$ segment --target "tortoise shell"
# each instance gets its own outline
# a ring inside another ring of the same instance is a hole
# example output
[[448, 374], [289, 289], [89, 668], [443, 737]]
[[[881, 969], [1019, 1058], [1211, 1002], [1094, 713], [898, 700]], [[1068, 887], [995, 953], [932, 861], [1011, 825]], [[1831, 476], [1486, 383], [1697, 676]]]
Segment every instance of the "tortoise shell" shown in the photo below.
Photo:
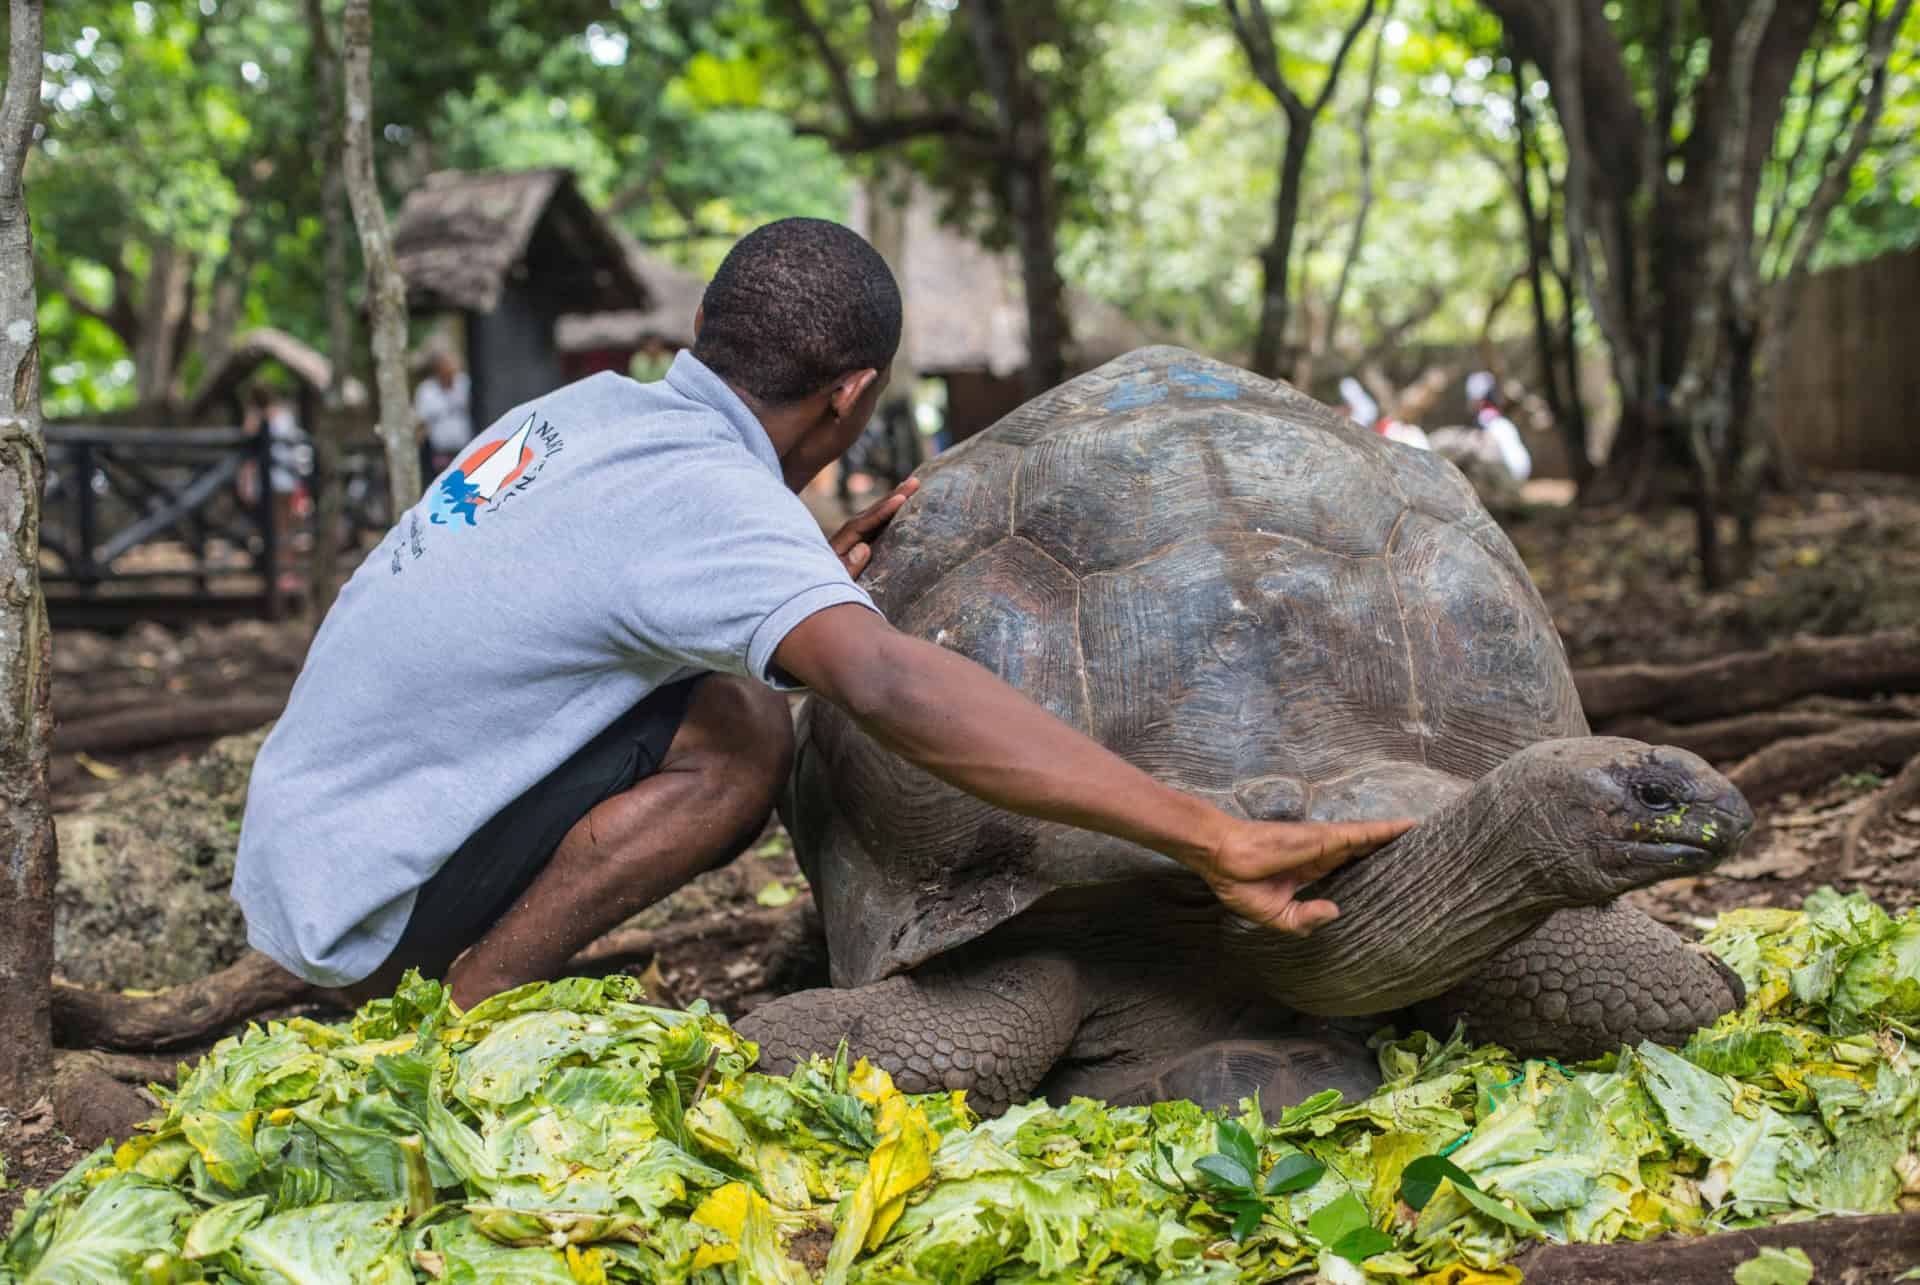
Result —
[[[1526, 744], [1588, 731], [1561, 643], [1517, 553], [1457, 469], [1436, 455], [1388, 442], [1287, 386], [1173, 347], [1137, 350], [1046, 393], [920, 469], [921, 489], [878, 542], [864, 583], [894, 626], [973, 658], [1064, 720], [1155, 776], [1240, 816], [1268, 819], [1364, 819], [1427, 813]], [[835, 707], [806, 703], [787, 818], [826, 923], [836, 985], [861, 985], [911, 967], [986, 933], [1055, 890], [1177, 872], [1169, 859], [1120, 840], [1009, 814], [962, 793], [882, 749]]]

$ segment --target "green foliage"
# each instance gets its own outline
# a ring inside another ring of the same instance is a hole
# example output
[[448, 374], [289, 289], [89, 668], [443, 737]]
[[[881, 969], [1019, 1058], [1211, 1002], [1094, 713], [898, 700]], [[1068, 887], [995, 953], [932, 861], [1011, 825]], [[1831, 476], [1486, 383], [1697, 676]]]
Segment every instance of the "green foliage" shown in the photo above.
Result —
[[1473, 1180], [1455, 1165], [1438, 1155], [1419, 1157], [1405, 1168], [1401, 1180], [1401, 1197], [1409, 1207], [1417, 1211], [1424, 1209], [1443, 1181], [1450, 1181], [1458, 1188], [1474, 1187]]
[[[906, 166], [949, 194], [953, 216], [996, 245], [1008, 241], [997, 158], [975, 140], [923, 134], [876, 151], [838, 154], [829, 139], [847, 133], [834, 83], [782, 0], [421, 0], [377, 6], [374, 76], [380, 173], [391, 205], [430, 168], [565, 164], [593, 200], [617, 204], [624, 228], [695, 271], [710, 271], [735, 236], [788, 213], [844, 218], [855, 179]], [[204, 320], [223, 271], [245, 277], [241, 324], [275, 324], [315, 343], [325, 336], [318, 156], [320, 122], [304, 0], [78, 0], [48, 7], [45, 133], [28, 175], [37, 243], [47, 407], [56, 417], [125, 406], [155, 374], [134, 368], [154, 262], [165, 249], [192, 257], [193, 313]], [[1008, 6], [1032, 50], [1028, 70], [1047, 99], [1060, 195], [1063, 272], [1165, 336], [1231, 357], [1245, 350], [1258, 316], [1258, 252], [1270, 233], [1282, 120], [1248, 70], [1219, 5], [1195, 0], [1053, 0]], [[1509, 177], [1514, 153], [1513, 70], [1501, 52], [1499, 24], [1471, 0], [1396, 0], [1391, 20], [1363, 34], [1317, 133], [1295, 254], [1296, 340], [1322, 321], [1361, 201], [1357, 137], [1366, 61], [1378, 31], [1384, 60], [1371, 116], [1375, 184], [1366, 237], [1353, 264], [1339, 346], [1471, 338], [1525, 258]], [[874, 60], [872, 5], [807, 0], [846, 64], [852, 96], [864, 114], [944, 108], [992, 117], [962, 4], [896, 0], [898, 48], [888, 77]], [[1821, 267], [1920, 245], [1920, 9], [1895, 47], [1882, 126], [1853, 173], [1815, 261]], [[1860, 47], [1862, 5], [1846, 3], [1835, 36], [1801, 66], [1756, 203], [1763, 225], [1811, 200], [1816, 168], [1787, 158], [1820, 156], [1842, 123]], [[1285, 75], [1315, 93], [1354, 0], [1271, 5]], [[1639, 94], [1651, 99], [1650, 54], [1663, 5], [1637, 0], [1611, 9]], [[1557, 173], [1562, 152], [1535, 68], [1521, 89], [1538, 106], [1540, 160]], [[1711, 51], [1691, 32], [1678, 42], [1682, 95], [1705, 72]], [[1497, 335], [1527, 327], [1523, 294], [1495, 319]], [[190, 349], [173, 382], [190, 388], [201, 369]], [[1547, 208], [1555, 196], [1537, 173], [1534, 199]]]
[[1805, 1251], [1794, 1247], [1785, 1248], [1765, 1247], [1753, 1258], [1736, 1267], [1733, 1278], [1736, 1285], [1809, 1285], [1813, 1278], [1813, 1264]]
[[[194, 306], [202, 316], [221, 266], [245, 267], [248, 286], [240, 324], [274, 324], [318, 345], [325, 335], [319, 198], [321, 120], [302, 0], [124, 4], [92, 0], [49, 11], [45, 133], [27, 184], [43, 272], [40, 316], [49, 413], [58, 416], [118, 408], [135, 399], [135, 346], [156, 246], [193, 256]], [[453, 0], [378, 7], [374, 75], [380, 169], [392, 204], [427, 169], [564, 164], [577, 170], [591, 199], [625, 197], [622, 221], [640, 236], [686, 247], [691, 265], [709, 270], [732, 239], [767, 218], [796, 213], [845, 217], [845, 168], [821, 140], [797, 138], [785, 118], [764, 110], [712, 110], [684, 91], [682, 70], [714, 35], [710, 25], [662, 21], [653, 4], [489, 0], [483, 11]], [[189, 355], [177, 381], [190, 388], [199, 370]], [[336, 46], [338, 3], [326, 0]]]
[[[1064, 255], [1070, 274], [1172, 336], [1227, 355], [1245, 349], [1257, 321], [1260, 274], [1256, 256], [1271, 232], [1283, 122], [1266, 91], [1253, 81], [1219, 6], [1190, 6], [1178, 12], [1140, 0], [1120, 0], [1105, 21], [1108, 65], [1119, 83], [1142, 87], [1096, 128], [1088, 147], [1096, 167], [1117, 177], [1101, 195], [1099, 220], [1069, 228]], [[1431, 312], [1425, 331], [1445, 338], [1476, 334], [1489, 298], [1524, 264], [1517, 217], [1500, 174], [1481, 157], [1469, 133], [1489, 130], [1478, 109], [1485, 93], [1503, 94], [1492, 62], [1468, 37], [1486, 35], [1478, 26], [1463, 33], [1431, 24], [1414, 4], [1402, 4], [1384, 30], [1383, 64], [1372, 119], [1375, 195], [1345, 309], [1348, 345], [1369, 342], [1407, 316]], [[1341, 270], [1361, 196], [1356, 128], [1365, 86], [1364, 65], [1378, 26], [1363, 34], [1315, 136], [1295, 251], [1296, 329], [1316, 324]], [[1304, 94], [1317, 91], [1342, 25], [1353, 17], [1352, 3], [1271, 6], [1286, 73]], [[1468, 5], [1438, 5], [1445, 13], [1479, 12]]]
[[[1743, 1226], [1811, 1213], [1895, 1210], [1920, 1109], [1920, 1063], [1911, 1049], [1910, 935], [1920, 932], [1920, 911], [1893, 916], [1862, 897], [1820, 893], [1803, 912], [1752, 909], [1723, 915], [1706, 939], [1747, 982], [1750, 1001], [1676, 1051], [1645, 1043], [1573, 1069], [1422, 1033], [1376, 1040], [1383, 1085], [1357, 1103], [1326, 1090], [1268, 1120], [1253, 1100], [1227, 1115], [1178, 1101], [1132, 1108], [1032, 1102], [980, 1121], [957, 1093], [905, 1096], [868, 1063], [818, 1059], [778, 1078], [749, 1070], [755, 1049], [700, 1004], [684, 1012], [647, 1007], [630, 977], [524, 986], [463, 1012], [417, 976], [338, 1027], [294, 1018], [222, 1042], [185, 1077], [148, 1133], [93, 1155], [25, 1209], [0, 1254], [0, 1280], [224, 1279], [795, 1281], [804, 1279], [788, 1240], [807, 1228], [833, 1228], [825, 1279], [844, 1282], [1265, 1280], [1313, 1268], [1330, 1279], [1415, 1278], [1456, 1265], [1488, 1272], [1531, 1241], [1598, 1242]], [[1793, 1263], [1769, 1258], [1742, 1279], [1792, 1280]]]

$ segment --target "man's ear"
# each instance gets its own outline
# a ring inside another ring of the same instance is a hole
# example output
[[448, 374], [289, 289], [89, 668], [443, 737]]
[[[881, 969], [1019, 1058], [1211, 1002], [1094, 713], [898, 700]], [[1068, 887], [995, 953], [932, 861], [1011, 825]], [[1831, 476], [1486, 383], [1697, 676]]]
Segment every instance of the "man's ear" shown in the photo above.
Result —
[[704, 323], [704, 302], [697, 304], [692, 324], [694, 337], [697, 343], [699, 335]]
[[842, 418], [851, 413], [853, 407], [861, 399], [878, 377], [877, 369], [867, 368], [843, 376], [833, 387], [829, 397], [830, 411], [835, 418]]

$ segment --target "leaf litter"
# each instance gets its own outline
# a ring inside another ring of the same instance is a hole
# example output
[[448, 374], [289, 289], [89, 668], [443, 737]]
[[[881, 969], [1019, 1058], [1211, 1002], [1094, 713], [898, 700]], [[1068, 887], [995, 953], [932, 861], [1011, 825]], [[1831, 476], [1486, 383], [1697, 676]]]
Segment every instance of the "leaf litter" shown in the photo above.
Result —
[[[224, 1041], [163, 1096], [164, 1112], [131, 1142], [95, 1152], [21, 1210], [0, 1254], [0, 1281], [21, 1285], [111, 1280], [247, 1282], [812, 1282], [1264, 1281], [1317, 1272], [1324, 1281], [1478, 1285], [1519, 1280], [1511, 1258], [1532, 1242], [1605, 1242], [1920, 1206], [1920, 1067], [1909, 1043], [1920, 1020], [1920, 911], [1893, 916], [1865, 897], [1821, 891], [1802, 910], [1746, 909], [1721, 915], [1704, 941], [1744, 979], [1749, 1001], [1675, 1050], [1645, 1043], [1572, 1068], [1425, 1032], [1375, 1037], [1384, 1085], [1361, 1102], [1328, 1090], [1265, 1121], [1257, 1101], [1217, 1114], [1183, 1101], [1117, 1109], [1087, 1100], [1019, 1105], [995, 1120], [976, 1117], [961, 1094], [906, 1095], [869, 1062], [817, 1058], [783, 1078], [752, 1071], [755, 1047], [699, 1002], [683, 1011], [646, 1005], [635, 978], [575, 979], [520, 988], [461, 1012], [440, 985], [413, 977], [342, 1025], [279, 1021]], [[1747, 1266], [1750, 1280], [1794, 1279], [1796, 1262]]]

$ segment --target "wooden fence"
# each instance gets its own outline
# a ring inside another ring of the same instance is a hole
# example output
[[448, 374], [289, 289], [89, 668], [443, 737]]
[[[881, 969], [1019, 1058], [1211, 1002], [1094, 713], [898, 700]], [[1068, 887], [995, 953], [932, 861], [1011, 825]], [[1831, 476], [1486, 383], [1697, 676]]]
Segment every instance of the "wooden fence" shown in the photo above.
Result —
[[[284, 617], [304, 594], [304, 575], [288, 554], [305, 523], [290, 523], [270, 484], [273, 444], [268, 435], [227, 428], [191, 429], [58, 425], [47, 428], [47, 482], [41, 521], [42, 574], [51, 616], [58, 627], [116, 628], [139, 619], [183, 623], [199, 620]], [[376, 449], [355, 449], [342, 462], [348, 509], [339, 539], [350, 546], [387, 528], [384, 462]]]
[[1784, 446], [1798, 468], [1920, 473], [1920, 250], [1816, 274], [1806, 282], [1799, 312], [1792, 327], [1774, 387], [1776, 421]]

